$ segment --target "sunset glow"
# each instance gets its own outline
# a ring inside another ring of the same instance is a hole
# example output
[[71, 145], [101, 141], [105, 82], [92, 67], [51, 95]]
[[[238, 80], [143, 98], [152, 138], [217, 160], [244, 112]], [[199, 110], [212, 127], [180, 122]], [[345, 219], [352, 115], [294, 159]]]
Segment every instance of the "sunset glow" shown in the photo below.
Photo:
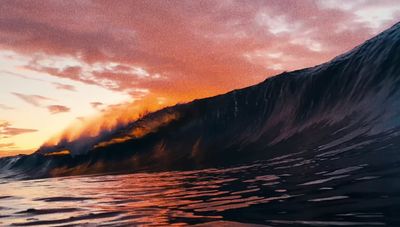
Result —
[[[111, 130], [119, 124], [124, 124], [139, 118], [145, 113], [175, 104], [224, 93], [231, 90], [255, 84], [277, 74], [322, 63], [354, 47], [400, 20], [400, 3], [396, 0], [368, 1], [296, 1], [286, 0], [258, 1], [251, 5], [243, 1], [227, 1], [218, 1], [160, 1], [3, 1], [0, 5], [0, 156], [32, 153], [43, 144], [56, 144], [62, 139], [73, 140], [82, 135], [94, 136], [103, 130]], [[137, 137], [152, 130], [148, 128], [141, 131], [133, 131], [132, 136]], [[177, 117], [172, 114], [170, 118], [157, 120], [152, 127]], [[68, 154], [67, 150], [52, 155]]]

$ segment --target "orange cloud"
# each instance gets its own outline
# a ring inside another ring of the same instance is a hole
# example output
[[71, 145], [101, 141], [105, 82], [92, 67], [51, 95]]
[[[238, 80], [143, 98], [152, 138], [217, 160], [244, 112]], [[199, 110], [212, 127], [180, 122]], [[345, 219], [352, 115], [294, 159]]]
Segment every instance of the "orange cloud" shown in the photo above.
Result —
[[0, 149], [9, 148], [14, 146], [16, 144], [12, 143], [0, 143]]
[[14, 156], [20, 154], [30, 154], [34, 152], [34, 149], [9, 149], [5, 150], [0, 150], [0, 157]]

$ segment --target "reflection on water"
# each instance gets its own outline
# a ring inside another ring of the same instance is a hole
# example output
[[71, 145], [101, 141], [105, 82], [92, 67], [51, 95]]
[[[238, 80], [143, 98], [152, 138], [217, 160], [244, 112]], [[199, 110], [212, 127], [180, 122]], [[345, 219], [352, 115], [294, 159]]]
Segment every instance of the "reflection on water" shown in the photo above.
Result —
[[400, 225], [398, 214], [400, 206], [399, 157], [397, 149], [385, 149], [385, 157], [379, 149], [370, 150], [332, 153], [312, 151], [307, 151], [277, 156], [267, 161], [261, 161], [231, 168], [176, 172], [150, 173], [142, 173], [123, 175], [87, 176], [16, 181], [5, 178], [0, 179], [0, 225], [71, 225], [82, 224], [111, 225], [197, 225], [239, 226], [244, 225], [291, 226], [307, 225], [316, 226], [339, 226], [356, 225], [361, 226]]

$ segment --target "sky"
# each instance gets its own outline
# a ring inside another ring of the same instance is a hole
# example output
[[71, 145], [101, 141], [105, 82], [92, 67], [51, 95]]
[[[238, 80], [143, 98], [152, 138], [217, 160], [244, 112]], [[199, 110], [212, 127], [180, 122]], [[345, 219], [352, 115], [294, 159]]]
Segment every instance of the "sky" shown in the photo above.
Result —
[[72, 125], [83, 124], [84, 119], [97, 117], [117, 106], [135, 106], [137, 111], [158, 109], [165, 106], [219, 94], [258, 83], [281, 72], [310, 67], [327, 61], [367, 40], [400, 20], [400, 0], [326, 0], [316, 1], [306, 0], [298, 1], [292, 0], [240, 1], [226, 0], [204, 1], [170, 1], [166, 0], [140, 1], [91, 1], [87, 0], [73, 1], [35, 1], [3, 0], [0, 5], [0, 156], [32, 153], [42, 144]]

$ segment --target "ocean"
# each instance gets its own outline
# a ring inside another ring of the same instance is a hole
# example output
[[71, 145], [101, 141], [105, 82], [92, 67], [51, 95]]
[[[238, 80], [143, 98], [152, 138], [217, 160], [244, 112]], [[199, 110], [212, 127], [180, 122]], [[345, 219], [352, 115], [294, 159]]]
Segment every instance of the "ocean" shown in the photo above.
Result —
[[33, 179], [19, 179], [14, 175], [2, 175], [0, 183], [0, 226], [29, 226], [33, 225], [52, 226], [69, 226], [73, 225], [94, 226], [168, 226], [172, 225], [181, 226], [191, 225], [208, 226], [369, 226], [400, 226], [400, 192], [400, 164], [399, 143], [394, 136], [386, 135], [382, 138], [376, 138], [368, 143], [359, 143], [354, 140], [347, 142], [352, 144], [340, 149], [288, 151], [267, 160], [228, 167], [186, 171], [154, 172], [119, 175], [94, 175]]

